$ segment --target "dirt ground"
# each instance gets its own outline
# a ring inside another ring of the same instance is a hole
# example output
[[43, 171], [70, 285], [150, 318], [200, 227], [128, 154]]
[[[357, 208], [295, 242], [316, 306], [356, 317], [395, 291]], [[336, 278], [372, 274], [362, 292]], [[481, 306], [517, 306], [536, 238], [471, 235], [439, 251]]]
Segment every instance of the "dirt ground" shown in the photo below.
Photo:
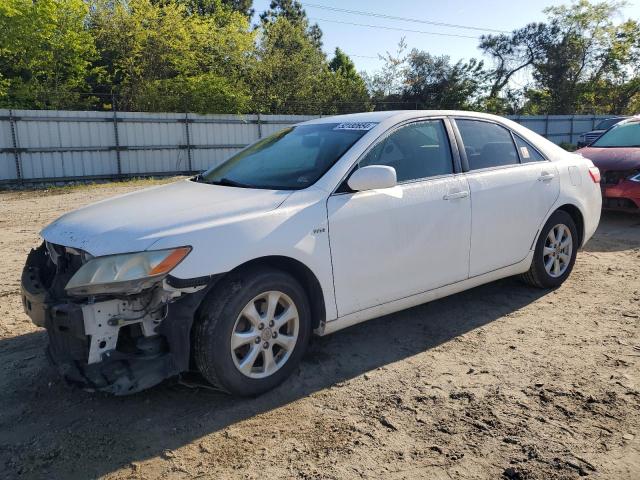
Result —
[[584, 476], [609, 479], [640, 478], [640, 216], [606, 213], [597, 234], [579, 254], [572, 277], [557, 291], [537, 291], [510, 278], [314, 340], [299, 370], [279, 388], [256, 399], [238, 399], [174, 380], [130, 398], [87, 393], [68, 386], [47, 364], [43, 351], [47, 336], [23, 314], [19, 294], [19, 276], [29, 249], [39, 243], [38, 230], [63, 212], [84, 204], [145, 185], [137, 183], [65, 189], [48, 192], [0, 192], [0, 314], [0, 478], [122, 479], [261, 478], [343, 479], [364, 478], [458, 478], [569, 479]]

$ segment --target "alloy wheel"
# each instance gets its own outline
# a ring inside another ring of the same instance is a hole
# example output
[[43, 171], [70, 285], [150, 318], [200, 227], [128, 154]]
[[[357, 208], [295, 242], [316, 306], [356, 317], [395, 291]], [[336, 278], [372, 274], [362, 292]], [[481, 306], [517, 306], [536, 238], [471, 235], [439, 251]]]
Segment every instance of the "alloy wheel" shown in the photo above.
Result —
[[235, 322], [230, 341], [231, 354], [236, 368], [247, 377], [258, 379], [270, 376], [282, 367], [290, 357], [296, 345], [298, 336], [300, 320], [296, 306], [289, 296], [279, 291], [268, 291], [256, 296], [242, 309]]
[[543, 249], [543, 260], [546, 272], [552, 277], [555, 278], [562, 276], [567, 269], [571, 261], [573, 245], [571, 231], [565, 224], [556, 224], [548, 233]]

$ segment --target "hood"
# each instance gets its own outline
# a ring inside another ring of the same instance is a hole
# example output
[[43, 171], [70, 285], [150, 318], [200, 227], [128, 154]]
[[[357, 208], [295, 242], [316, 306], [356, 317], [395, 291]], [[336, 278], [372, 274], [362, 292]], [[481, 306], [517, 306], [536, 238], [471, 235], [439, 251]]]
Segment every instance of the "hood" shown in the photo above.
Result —
[[206, 184], [187, 180], [142, 190], [119, 196], [92, 204], [66, 214], [47, 226], [41, 233], [42, 237], [49, 242], [83, 250], [94, 256], [140, 251], [148, 249], [161, 238], [166, 238], [172, 231], [188, 229], [190, 225], [196, 225], [224, 220], [232, 221], [236, 216], [252, 215], [270, 211], [278, 207], [292, 192], [284, 191], [239, 188]]
[[640, 147], [615, 148], [586, 147], [575, 152], [589, 159], [602, 171], [613, 170], [630, 170], [636, 168], [640, 168]]

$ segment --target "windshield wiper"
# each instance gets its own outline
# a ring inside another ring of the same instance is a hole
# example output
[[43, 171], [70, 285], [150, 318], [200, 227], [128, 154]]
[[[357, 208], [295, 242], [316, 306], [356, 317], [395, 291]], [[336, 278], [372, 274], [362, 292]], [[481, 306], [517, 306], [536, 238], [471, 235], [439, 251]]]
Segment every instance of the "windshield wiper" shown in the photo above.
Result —
[[248, 184], [243, 183], [223, 177], [216, 181], [210, 181], [206, 182], [215, 185], [229, 186], [233, 187], [244, 188], [255, 188], [255, 186]]
[[224, 177], [218, 180], [210, 181], [206, 180], [203, 174], [198, 174], [191, 178], [191, 181], [202, 183], [217, 185], [237, 187], [240, 188], [257, 188], [252, 185], [239, 182]]

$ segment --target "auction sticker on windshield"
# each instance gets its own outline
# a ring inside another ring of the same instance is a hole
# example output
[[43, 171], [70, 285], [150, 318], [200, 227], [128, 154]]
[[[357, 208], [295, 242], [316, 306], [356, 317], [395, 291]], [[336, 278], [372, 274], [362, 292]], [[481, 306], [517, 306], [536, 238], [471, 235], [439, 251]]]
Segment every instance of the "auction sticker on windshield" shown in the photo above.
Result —
[[334, 127], [334, 130], [351, 130], [366, 131], [370, 130], [378, 124], [374, 122], [344, 122], [346, 123], [341, 123]]

